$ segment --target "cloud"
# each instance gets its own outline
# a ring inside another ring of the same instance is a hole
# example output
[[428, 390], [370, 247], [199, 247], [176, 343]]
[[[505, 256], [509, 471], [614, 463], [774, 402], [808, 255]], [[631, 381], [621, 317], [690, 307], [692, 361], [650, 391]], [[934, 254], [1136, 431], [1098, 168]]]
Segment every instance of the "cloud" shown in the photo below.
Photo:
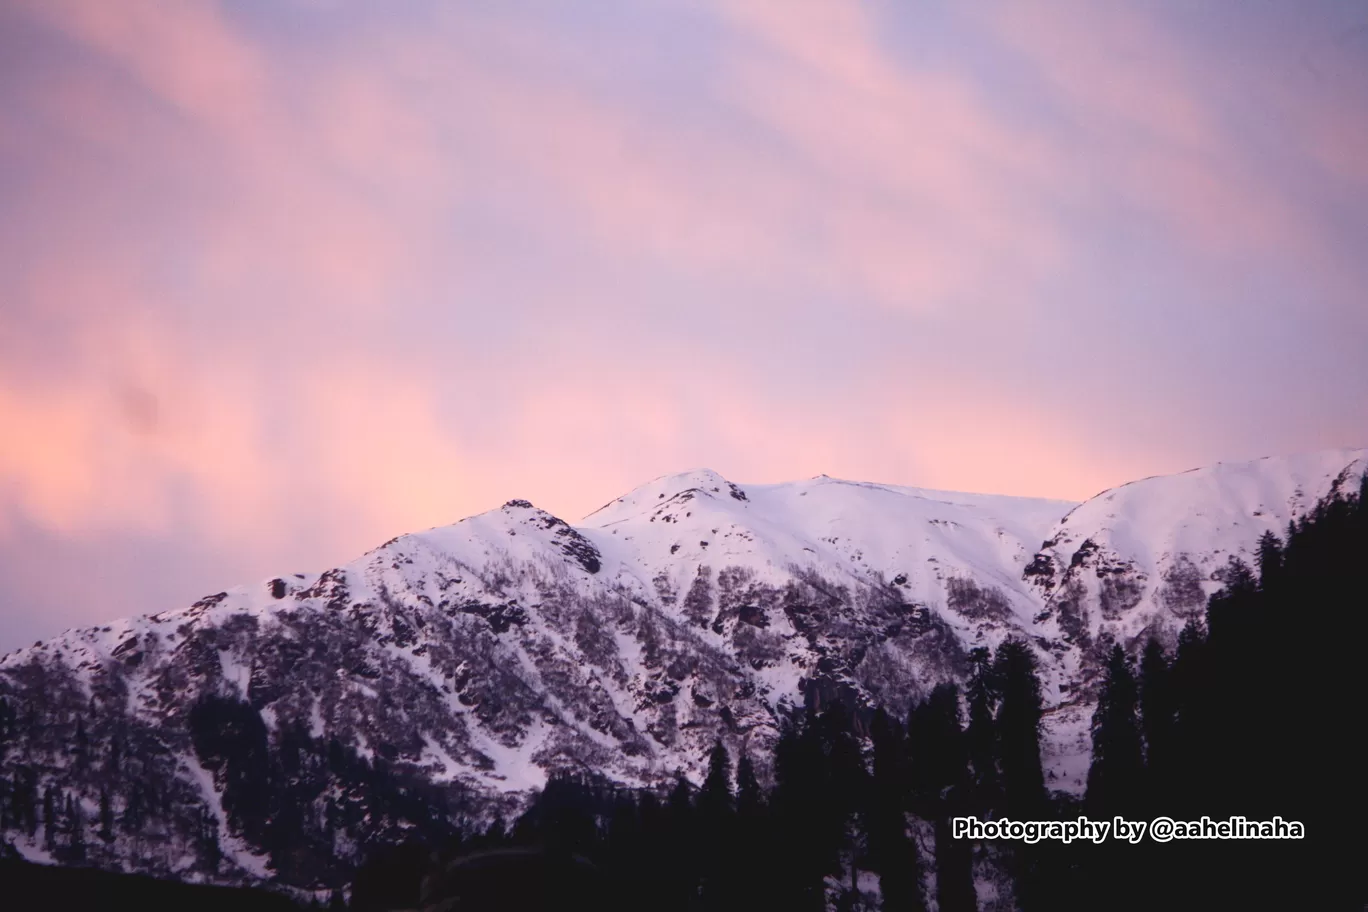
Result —
[[935, 309], [945, 296], [968, 297], [979, 305], [1011, 306], [995, 294], [1006, 290], [993, 272], [1016, 281], [1059, 268], [1067, 259], [1051, 210], [1043, 203], [1060, 164], [1048, 138], [1000, 116], [961, 74], [893, 59], [878, 39], [877, 26], [868, 8], [852, 5], [758, 3], [722, 6], [747, 41], [731, 61], [733, 91], [754, 117], [768, 123], [828, 184], [823, 195], [833, 202], [830, 231], [823, 237], [836, 257], [848, 262], [866, 290], [904, 307]]
[[[44, 548], [126, 555], [113, 542], [136, 539], [148, 568], [173, 560], [262, 574], [344, 560], [389, 537], [526, 497], [572, 521], [644, 479], [703, 464], [745, 483], [827, 474], [917, 485], [1079, 498], [1138, 475], [1301, 446], [1307, 422], [1267, 414], [1280, 381], [1325, 417], [1315, 442], [1361, 427], [1362, 266], [1355, 257], [1368, 123], [1347, 80], [1330, 93], [1263, 76], [1235, 36], [1205, 56], [1163, 12], [1011, 3], [933, 15], [894, 4], [670, 4], [592, 22], [545, 7], [250, 8], [213, 2], [96, 4], [12, 3], [0, 20], [0, 526], [0, 537], [41, 537]], [[1248, 85], [1268, 101], [1254, 118], [1239, 100]], [[44, 605], [87, 594], [33, 586]]]
[[1159, 9], [1047, 1], [978, 7], [976, 18], [1004, 45], [1027, 60], [1072, 124], [1074, 181], [1086, 179], [1096, 202], [1118, 201], [1132, 206], [1191, 247], [1226, 261], [1253, 262], [1271, 256], [1326, 268], [1325, 249], [1336, 244], [1305, 185], [1294, 182], [1296, 159], [1276, 160], [1267, 138], [1251, 134], [1253, 97], [1265, 122], [1283, 121], [1280, 139], [1352, 177], [1337, 151], [1352, 147], [1352, 136], [1364, 126], [1363, 118], [1345, 117], [1341, 106], [1327, 119], [1326, 109], [1300, 87], [1292, 87], [1267, 60], [1243, 61], [1231, 45], [1184, 38]]

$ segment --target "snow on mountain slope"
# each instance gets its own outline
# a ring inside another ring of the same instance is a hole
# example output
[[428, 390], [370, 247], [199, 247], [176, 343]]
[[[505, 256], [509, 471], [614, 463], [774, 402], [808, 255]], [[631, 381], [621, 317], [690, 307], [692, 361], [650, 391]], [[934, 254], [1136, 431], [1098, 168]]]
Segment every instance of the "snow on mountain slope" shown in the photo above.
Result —
[[1038, 628], [1056, 641], [1054, 651], [1066, 689], [1049, 722], [1056, 744], [1056, 772], [1081, 789], [1089, 751], [1087, 727], [1091, 712], [1091, 687], [1112, 644], [1118, 642], [1136, 653], [1152, 635], [1171, 648], [1187, 619], [1202, 616], [1208, 597], [1220, 587], [1230, 558], [1239, 558], [1252, 566], [1258, 539], [1267, 531], [1284, 538], [1288, 524], [1332, 491], [1353, 492], [1368, 467], [1368, 449], [1338, 449], [1244, 462], [1219, 464], [1174, 475], [1143, 479], [1102, 492], [1069, 512], [1054, 525], [1026, 572], [1044, 604]]
[[1233, 556], [1252, 564], [1254, 547], [1265, 531], [1284, 536], [1288, 523], [1332, 490], [1354, 490], [1368, 465], [1368, 450], [1344, 449], [1238, 463], [1223, 463], [1174, 475], [1144, 479], [1105, 491], [1069, 512], [1057, 522], [1027, 571], [1066, 636], [1086, 645], [1105, 633], [1127, 642], [1152, 633], [1171, 642], [1187, 618], [1203, 610], [1207, 597], [1220, 586], [1221, 572]]
[[[1047, 762], [1055, 788], [1081, 789], [1093, 686], [1100, 660], [1113, 641], [1136, 649], [1150, 632], [1169, 640], [1217, 586], [1228, 555], [1248, 553], [1263, 530], [1277, 531], [1336, 485], [1358, 484], [1368, 450], [1342, 450], [1214, 467], [1122, 485], [1081, 504], [812, 478], [787, 484], [737, 485], [706, 469], [658, 478], [596, 510], [576, 528], [522, 500], [445, 527], [404, 535], [313, 579], [293, 574], [210, 596], [187, 608], [77, 631], [0, 658], [0, 695], [22, 713], [15, 745], [0, 757], [0, 777], [74, 792], [94, 816], [104, 798], [119, 815], [156, 797], [158, 837], [93, 842], [83, 850], [96, 863], [164, 874], [232, 881], [263, 877], [301, 887], [334, 886], [363, 844], [433, 825], [402, 797], [422, 792], [451, 816], [507, 814], [555, 768], [592, 769], [627, 784], [663, 783], [679, 770], [698, 778], [715, 738], [764, 762], [784, 712], [807, 703], [885, 704], [901, 714], [934, 684], [963, 676], [968, 649], [1022, 635], [1037, 647], [1048, 702]], [[324, 768], [348, 769], [347, 751], [401, 783], [396, 792], [338, 781], [291, 799], [309, 806], [295, 840], [310, 849], [280, 860], [229, 820], [226, 772], [190, 735], [189, 710], [205, 695], [241, 699], [262, 722], [276, 751], [290, 741]], [[21, 829], [0, 835], [30, 857], [44, 856], [42, 838]], [[203, 849], [209, 820], [225, 858]]]
[[707, 470], [659, 478], [585, 518], [584, 526], [632, 543], [629, 560], [632, 565], [676, 568], [740, 562], [757, 571], [776, 567], [781, 576], [788, 564], [808, 565], [862, 580], [905, 577], [898, 585], [914, 600], [930, 601], [940, 594], [944, 578], [960, 571], [992, 578], [996, 584], [1030, 598], [1029, 589], [1022, 585], [1021, 571], [1042, 534], [1075, 503], [1000, 496], [966, 495], [838, 480], [822, 476], [802, 482], [740, 487]]
[[[846, 670], [867, 691], [877, 692], [900, 711], [929, 685], [958, 674], [963, 644], [995, 644], [1009, 633], [1026, 629], [1039, 609], [1038, 597], [1021, 575], [1037, 541], [1072, 502], [960, 494], [837, 480], [825, 476], [787, 484], [739, 486], [706, 469], [658, 478], [587, 516], [582, 532], [637, 584], [648, 582], [658, 603], [711, 644], [744, 657], [779, 650], [787, 656], [773, 671], [756, 668], [777, 692], [793, 694], [818, 657], [833, 659], [845, 654], [854, 661]], [[810, 631], [803, 612], [783, 609], [783, 591], [797, 579], [821, 580], [860, 595], [848, 596], [903, 606], [903, 613], [921, 613], [903, 644], [896, 642], [904, 627], [849, 650], [839, 644], [840, 624]], [[896, 665], [922, 647], [923, 674], [898, 674], [896, 682], [874, 680], [881, 665]]]

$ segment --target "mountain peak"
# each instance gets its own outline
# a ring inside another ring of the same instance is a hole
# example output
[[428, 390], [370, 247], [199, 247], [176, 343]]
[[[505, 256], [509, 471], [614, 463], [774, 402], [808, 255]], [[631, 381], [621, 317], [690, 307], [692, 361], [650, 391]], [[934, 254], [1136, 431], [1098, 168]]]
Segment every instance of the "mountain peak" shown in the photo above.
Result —
[[715, 471], [707, 468], [700, 468], [661, 476], [617, 498], [585, 517], [583, 521], [587, 527], [603, 527], [653, 509], [686, 493], [702, 497], [724, 497], [743, 502], [749, 500], [744, 490]]
[[[742, 487], [707, 468], [661, 476], [610, 502], [577, 528], [522, 499], [452, 524], [402, 536], [314, 578], [286, 575], [206, 596], [187, 608], [76, 631], [0, 658], [0, 698], [33, 714], [0, 760], [0, 780], [22, 763], [34, 794], [65, 788], [88, 809], [125, 781], [172, 797], [154, 816], [171, 849], [161, 860], [141, 851], [136, 840], [88, 840], [89, 862], [169, 876], [184, 872], [169, 859], [194, 857], [207, 821], [229, 819], [213, 768], [223, 758], [195, 740], [188, 721], [202, 698], [237, 701], [235, 712], [277, 752], [305, 740], [323, 770], [340, 756], [359, 784], [311, 792], [304, 820], [326, 820], [334, 800], [347, 835], [309, 829], [309, 850], [337, 872], [356, 862], [347, 847], [409, 836], [406, 805], [389, 803], [404, 791], [367, 789], [378, 758], [409, 794], [440, 794], [449, 806], [507, 818], [555, 770], [591, 770], [624, 785], [667, 785], [677, 769], [700, 780], [715, 742], [766, 758], [789, 711], [810, 701], [851, 700], [903, 715], [937, 683], [963, 680], [968, 650], [1020, 636], [1037, 650], [1047, 711], [1043, 762], [1051, 788], [1082, 792], [1087, 768], [1090, 720], [1110, 644], [1138, 651], [1153, 636], [1171, 646], [1188, 618], [1200, 615], [1230, 556], [1251, 553], [1263, 531], [1281, 532], [1326, 494], [1360, 483], [1368, 450], [1331, 450], [1201, 468], [1115, 487], [1084, 503], [941, 491], [830, 478]], [[223, 829], [218, 878], [306, 886], [314, 872], [267, 869], [260, 836]], [[90, 743], [142, 750], [144, 763], [108, 783], [70, 763], [78, 718]], [[3, 836], [28, 858], [47, 858], [42, 842], [13, 828]]]

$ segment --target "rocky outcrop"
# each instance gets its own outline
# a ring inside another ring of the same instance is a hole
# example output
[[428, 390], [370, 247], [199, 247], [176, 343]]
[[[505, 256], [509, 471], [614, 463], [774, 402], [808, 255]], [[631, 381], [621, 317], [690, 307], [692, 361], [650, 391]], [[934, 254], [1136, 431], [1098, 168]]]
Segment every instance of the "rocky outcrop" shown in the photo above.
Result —
[[782, 716], [806, 704], [846, 703], [859, 716], [877, 704], [901, 714], [938, 682], [962, 676], [968, 650], [1018, 635], [1037, 648], [1045, 677], [1052, 787], [1078, 790], [1086, 764], [1086, 729], [1095, 671], [1113, 641], [1136, 649], [1151, 635], [1170, 640], [1220, 583], [1220, 569], [1334, 487], [1358, 482], [1364, 451], [1336, 452], [1205, 469], [1121, 486], [1082, 504], [948, 493], [818, 478], [786, 485], [740, 486], [706, 470], [658, 479], [606, 505], [576, 527], [522, 500], [450, 526], [399, 537], [348, 564], [307, 579], [290, 574], [201, 599], [187, 608], [76, 631], [0, 658], [0, 838], [25, 857], [225, 883], [264, 882], [321, 892], [344, 884], [365, 847], [514, 814], [553, 771], [592, 772], [632, 786], [664, 785], [680, 772], [698, 779], [715, 739], [757, 760], [761, 777]]

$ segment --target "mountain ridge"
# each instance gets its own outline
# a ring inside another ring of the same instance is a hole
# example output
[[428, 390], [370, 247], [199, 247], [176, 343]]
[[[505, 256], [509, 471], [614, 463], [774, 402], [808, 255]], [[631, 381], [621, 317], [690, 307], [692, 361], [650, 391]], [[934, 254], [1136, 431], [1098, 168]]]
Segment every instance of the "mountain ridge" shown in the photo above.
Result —
[[[698, 779], [714, 739], [755, 756], [763, 777], [781, 718], [806, 703], [885, 704], [900, 714], [937, 683], [963, 677], [968, 649], [1024, 637], [1040, 656], [1047, 711], [1046, 763], [1053, 788], [1078, 792], [1086, 769], [1092, 690], [1102, 657], [1115, 641], [1133, 649], [1151, 635], [1170, 645], [1186, 619], [1200, 613], [1230, 556], [1248, 555], [1264, 530], [1277, 532], [1326, 493], [1364, 475], [1368, 451], [1343, 449], [1209, 466], [1112, 487], [1081, 503], [815, 478], [769, 485], [739, 485], [706, 468], [660, 476], [614, 499], [573, 525], [521, 499], [448, 525], [402, 535], [316, 577], [292, 574], [216, 593], [186, 607], [79, 629], [0, 657], [0, 695], [27, 718], [0, 762], [0, 777], [72, 790], [90, 820], [106, 802], [121, 816], [144, 801], [139, 789], [162, 790], [157, 851], [123, 836], [82, 849], [111, 867], [237, 883], [271, 880], [302, 888], [333, 886], [363, 844], [434, 824], [404, 802], [317, 781], [305, 797], [308, 861], [278, 859], [234, 816], [228, 762], [192, 738], [191, 709], [203, 697], [235, 701], [260, 718], [264, 750], [279, 756], [292, 738], [337, 755], [338, 770], [383, 769], [409, 791], [429, 789], [450, 816], [505, 817], [556, 769], [591, 770], [628, 785], [661, 785], [680, 772]], [[0, 833], [24, 858], [62, 860], [23, 827]], [[222, 850], [212, 866], [201, 850], [207, 827]], [[84, 761], [67, 755], [78, 734], [94, 745]], [[112, 750], [130, 767], [106, 774]], [[332, 821], [330, 832], [309, 830], [315, 817]], [[152, 759], [128, 761], [134, 742]]]

